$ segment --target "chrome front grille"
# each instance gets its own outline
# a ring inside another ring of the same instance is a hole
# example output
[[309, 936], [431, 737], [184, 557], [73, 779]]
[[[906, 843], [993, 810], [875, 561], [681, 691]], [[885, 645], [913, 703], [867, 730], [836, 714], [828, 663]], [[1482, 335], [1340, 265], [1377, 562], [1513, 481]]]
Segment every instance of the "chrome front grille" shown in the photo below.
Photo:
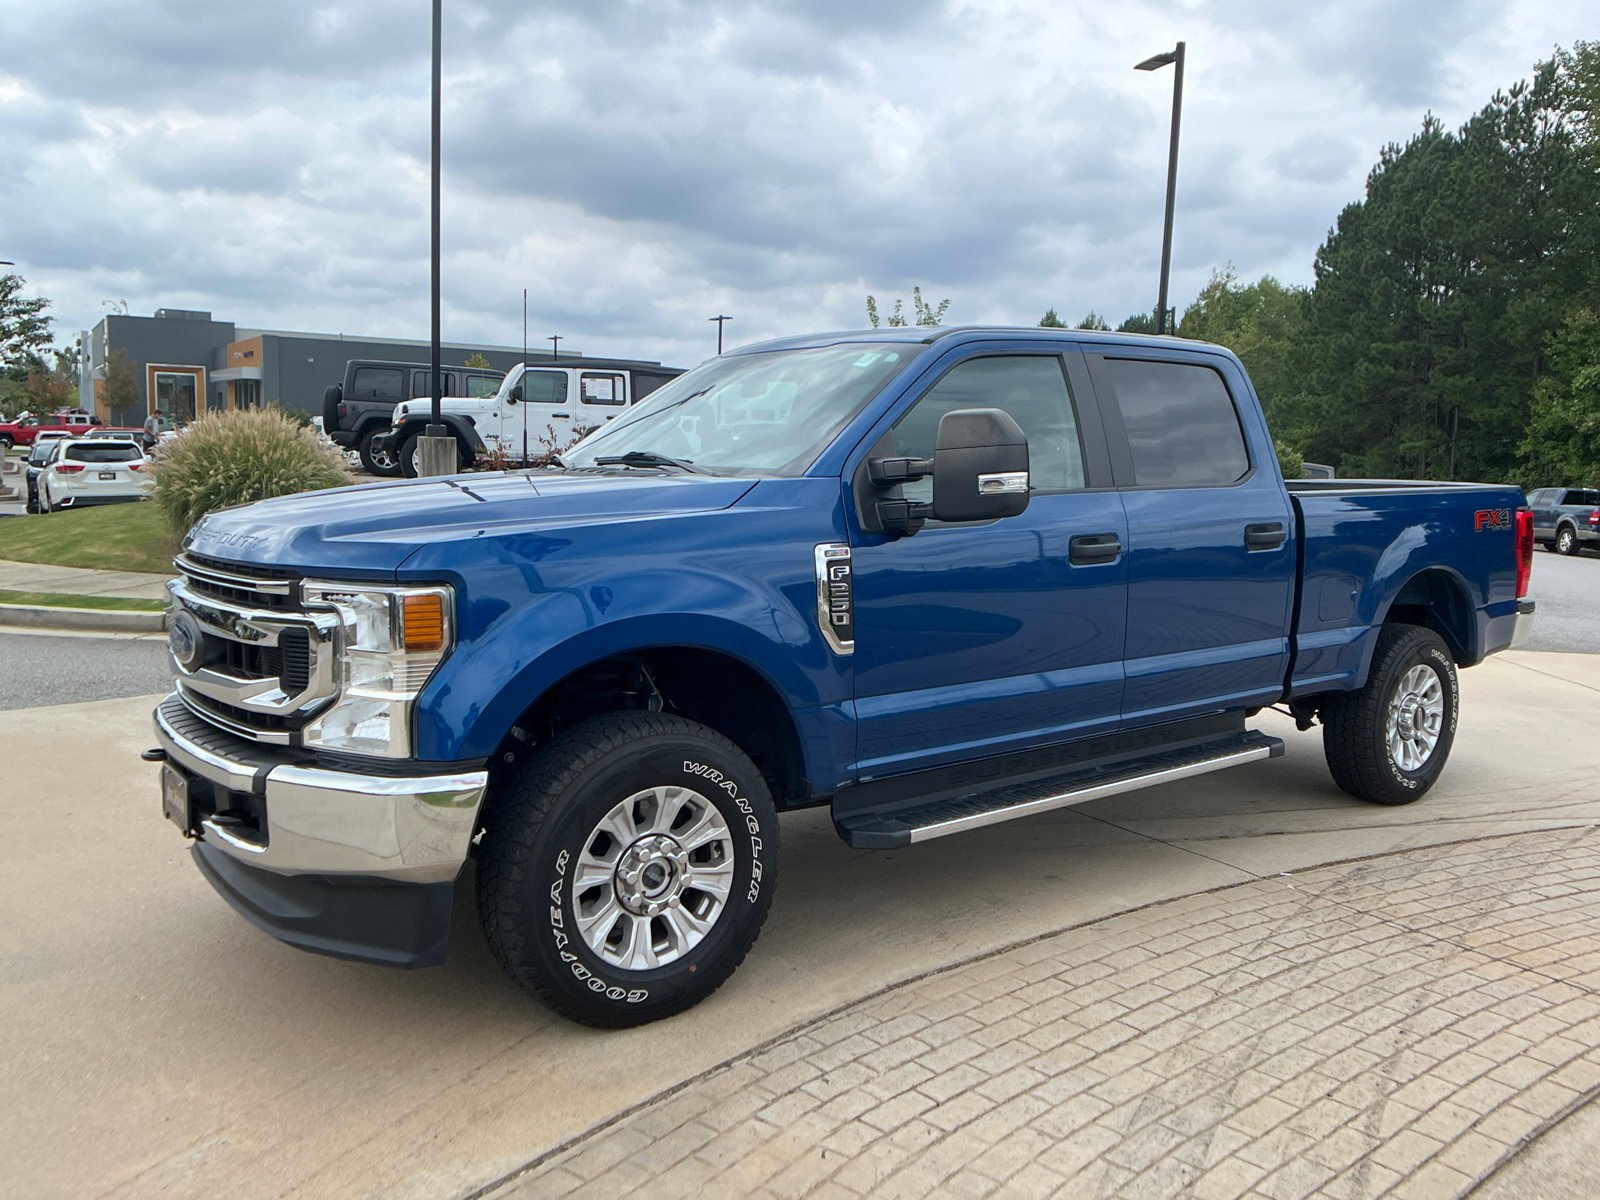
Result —
[[337, 696], [337, 616], [330, 612], [307, 612], [299, 605], [299, 578], [286, 572], [183, 554], [173, 561], [182, 576], [167, 585], [175, 623], [185, 612], [199, 625], [203, 652], [189, 669], [172, 656], [179, 693], [191, 711], [221, 729], [259, 741], [284, 745], [297, 745], [299, 729]]

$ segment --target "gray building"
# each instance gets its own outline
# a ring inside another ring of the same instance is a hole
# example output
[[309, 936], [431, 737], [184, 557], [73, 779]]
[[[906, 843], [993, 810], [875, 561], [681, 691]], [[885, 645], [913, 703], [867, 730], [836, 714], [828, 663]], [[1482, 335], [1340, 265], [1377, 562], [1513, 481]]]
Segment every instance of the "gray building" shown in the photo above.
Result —
[[[431, 352], [427, 341], [239, 328], [232, 322], [215, 320], [209, 312], [158, 308], [152, 317], [109, 314], [87, 334], [82, 405], [111, 425], [141, 425], [153, 407], [181, 423], [203, 412], [274, 404], [320, 415], [324, 388], [343, 379], [346, 362], [352, 358], [427, 363]], [[505, 371], [524, 359], [521, 349], [493, 345], [446, 342], [442, 347], [443, 364], [460, 366], [475, 353], [483, 356], [494, 369]], [[114, 359], [131, 368], [138, 401], [113, 408], [108, 397], [108, 376]], [[550, 351], [529, 351], [528, 360], [549, 361]], [[560, 358], [580, 359], [582, 353], [562, 348]]]

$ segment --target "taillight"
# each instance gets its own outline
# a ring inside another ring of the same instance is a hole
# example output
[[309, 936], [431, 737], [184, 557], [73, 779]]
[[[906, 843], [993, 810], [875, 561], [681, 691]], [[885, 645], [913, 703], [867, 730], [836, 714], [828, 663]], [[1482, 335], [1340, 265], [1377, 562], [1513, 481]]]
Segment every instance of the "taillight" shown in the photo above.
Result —
[[56, 464], [55, 469], [61, 473], [74, 473], [83, 471], [86, 466], [79, 464]]
[[130, 470], [136, 471], [142, 468], [143, 463], [131, 462], [127, 464]]
[[339, 414], [341, 418], [348, 415], [347, 405], [341, 404], [338, 409]]
[[1533, 515], [1531, 509], [1523, 508], [1516, 513], [1517, 585], [1516, 597], [1521, 598], [1527, 595], [1530, 583], [1535, 541]]
[[1589, 523], [1592, 526], [1600, 526], [1600, 510], [1596, 510], [1590, 514]]

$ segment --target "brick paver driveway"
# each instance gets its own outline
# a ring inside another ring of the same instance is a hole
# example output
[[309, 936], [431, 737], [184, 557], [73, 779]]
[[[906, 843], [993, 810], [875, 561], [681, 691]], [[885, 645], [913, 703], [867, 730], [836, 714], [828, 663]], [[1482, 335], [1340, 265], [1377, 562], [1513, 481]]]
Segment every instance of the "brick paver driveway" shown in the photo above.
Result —
[[1600, 1085], [1600, 833], [1594, 826], [1426, 848], [1255, 881], [1130, 912], [1061, 932], [891, 988], [702, 1076], [534, 1164], [489, 1193], [500, 1200], [553, 1196], [949, 1196], [1458, 1197]]

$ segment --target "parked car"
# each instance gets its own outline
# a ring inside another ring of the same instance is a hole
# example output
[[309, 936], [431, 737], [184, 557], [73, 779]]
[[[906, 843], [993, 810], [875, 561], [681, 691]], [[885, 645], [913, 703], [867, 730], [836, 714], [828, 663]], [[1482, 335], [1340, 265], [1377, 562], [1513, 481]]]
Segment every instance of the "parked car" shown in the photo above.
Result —
[[[493, 450], [511, 460], [542, 457], [552, 449], [567, 448], [585, 432], [601, 426], [682, 373], [679, 369], [619, 360], [582, 359], [569, 366], [531, 367], [520, 364], [510, 369], [495, 394], [475, 399], [462, 398], [441, 402], [441, 418], [456, 440], [460, 468], [470, 467], [478, 456]], [[395, 405], [391, 428], [372, 443], [397, 460], [407, 477], [417, 476], [416, 441], [431, 419], [431, 397]]]
[[[778, 811], [824, 805], [850, 847], [887, 850], [1282, 754], [1283, 740], [1248, 726], [1261, 707], [1284, 704], [1304, 730], [1320, 720], [1332, 779], [1350, 795], [1381, 804], [1414, 803], [1441, 777], [1457, 730], [1458, 673], [1527, 635], [1533, 523], [1513, 486], [1384, 480], [1284, 480], [1258, 400], [1237, 356], [1205, 343], [1094, 331], [912, 327], [788, 339], [735, 350], [675, 379], [571, 450], [562, 469], [395, 482], [275, 499], [212, 513], [188, 534], [169, 593], [177, 689], [154, 712], [164, 810], [188, 838], [198, 870], [250, 921], [293, 946], [370, 962], [416, 968], [444, 960], [455, 880], [472, 853], [478, 909], [495, 956], [522, 987], [578, 1021], [624, 1027], [682, 1011], [719, 987], [753, 946], [780, 871]], [[954, 855], [943, 886], [963, 887]]]
[[39, 474], [61, 442], [72, 436], [64, 433], [46, 432], [38, 435], [31, 445], [25, 468], [25, 511], [29, 514], [37, 514], [39, 510], [37, 481]]
[[1563, 555], [1577, 555], [1584, 546], [1600, 543], [1600, 489], [1543, 488], [1528, 495], [1528, 502], [1533, 512], [1535, 535], [1540, 544]]
[[[373, 450], [373, 438], [388, 431], [394, 406], [406, 399], [431, 395], [431, 364], [373, 360], [349, 360], [342, 383], [328, 386], [324, 395], [322, 428], [325, 434], [340, 447], [357, 449], [364, 469], [381, 476], [400, 475], [399, 465], [392, 455]], [[493, 395], [499, 387], [504, 373], [488, 368], [447, 367], [442, 370], [441, 389], [443, 396], [475, 399]]]
[[39, 511], [51, 513], [66, 509], [135, 501], [146, 498], [154, 483], [146, 468], [148, 464], [143, 448], [131, 440], [73, 438], [61, 440], [41, 469], [37, 481]]
[[0, 452], [9, 451], [12, 447], [31, 445], [40, 433], [48, 432], [84, 434], [100, 423], [97, 418], [80, 410], [46, 415], [28, 415], [11, 422], [0, 422]]

